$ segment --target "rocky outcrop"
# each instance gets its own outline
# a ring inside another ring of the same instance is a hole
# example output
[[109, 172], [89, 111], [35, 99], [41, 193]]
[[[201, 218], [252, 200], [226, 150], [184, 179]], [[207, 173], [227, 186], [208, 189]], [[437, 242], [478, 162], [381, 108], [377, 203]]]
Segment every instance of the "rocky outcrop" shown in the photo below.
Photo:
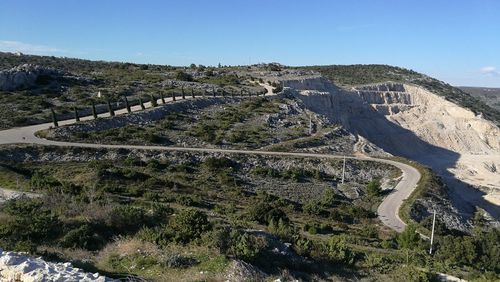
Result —
[[387, 83], [360, 87], [352, 91], [365, 102], [369, 104], [378, 112], [394, 123], [399, 125], [406, 129], [410, 130], [423, 140], [433, 145], [456, 152], [471, 154], [488, 154], [500, 151], [500, 130], [495, 124], [476, 115], [471, 111], [446, 100], [420, 87], [397, 83]]
[[12, 252], [7, 252], [0, 250], [0, 280], [4, 281], [84, 281], [89, 282], [93, 281], [98, 282], [119, 281], [102, 276], [97, 273], [87, 273], [80, 269], [74, 267], [69, 263], [55, 263], [47, 262], [40, 258], [35, 258], [27, 256], [23, 254]]
[[37, 79], [41, 76], [59, 76], [63, 74], [63, 73], [55, 69], [41, 66], [37, 65], [26, 64], [18, 66], [11, 69], [7, 70], [0, 71], [0, 90], [5, 91], [11, 91], [32, 86], [36, 83]]

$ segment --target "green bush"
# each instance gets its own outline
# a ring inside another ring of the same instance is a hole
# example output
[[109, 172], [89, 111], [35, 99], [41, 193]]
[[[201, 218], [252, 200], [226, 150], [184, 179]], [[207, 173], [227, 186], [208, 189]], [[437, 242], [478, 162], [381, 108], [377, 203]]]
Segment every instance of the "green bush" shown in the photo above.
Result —
[[5, 240], [14, 242], [27, 241], [35, 243], [46, 242], [56, 237], [60, 232], [61, 225], [58, 217], [49, 210], [43, 206], [43, 202], [38, 199], [18, 199], [6, 203], [3, 210], [5, 212], [10, 216], [0, 222], [0, 238]]
[[351, 264], [354, 262], [354, 254], [347, 246], [347, 240], [346, 236], [342, 234], [343, 235], [332, 235], [329, 240], [327, 246], [327, 253], [329, 258], [336, 262]]
[[285, 212], [280, 209], [275, 207], [270, 203], [263, 202], [261, 201], [254, 205], [250, 206], [249, 210], [247, 213], [249, 220], [256, 221], [262, 224], [269, 224], [272, 219], [277, 222], [281, 219], [285, 221], [289, 221], [288, 217]]
[[146, 210], [142, 208], [128, 205], [118, 205], [112, 209], [108, 219], [108, 224], [117, 232], [131, 233], [139, 229], [147, 223]]
[[202, 234], [210, 229], [212, 227], [208, 221], [207, 216], [204, 212], [198, 210], [192, 209], [187, 209], [180, 212], [170, 220], [169, 224], [169, 228], [171, 228], [174, 233], [174, 240], [178, 242], [184, 243], [188, 243], [196, 239], [200, 238]]
[[382, 191], [380, 183], [378, 180], [372, 180], [374, 181], [370, 181], [367, 186], [367, 194], [371, 197], [379, 197]]
[[175, 78], [178, 80], [185, 81], [193, 81], [193, 79], [192, 75], [189, 74], [183, 71], [177, 71], [176, 74]]
[[420, 238], [418, 233], [416, 231], [416, 226], [412, 224], [410, 224], [406, 226], [404, 231], [398, 235], [397, 239], [398, 247], [401, 249], [414, 249], [418, 246], [420, 242]]
[[229, 246], [228, 254], [236, 258], [241, 259], [248, 262], [252, 262], [256, 260], [259, 256], [266, 245], [264, 238], [254, 236], [244, 232], [233, 230], [230, 234], [230, 248]]
[[281, 218], [277, 221], [276, 221], [272, 218], [269, 223], [268, 228], [269, 233], [270, 233], [288, 242], [292, 242], [294, 237], [296, 233], [293, 225], [288, 221], [286, 221]]
[[60, 246], [67, 248], [80, 248], [90, 250], [96, 250], [100, 248], [104, 243], [102, 239], [96, 234], [90, 225], [85, 224], [75, 229], [71, 230], [67, 233], [64, 236], [60, 241]]
[[303, 212], [312, 215], [320, 215], [324, 212], [322, 204], [317, 200], [310, 200], [304, 204], [302, 208]]

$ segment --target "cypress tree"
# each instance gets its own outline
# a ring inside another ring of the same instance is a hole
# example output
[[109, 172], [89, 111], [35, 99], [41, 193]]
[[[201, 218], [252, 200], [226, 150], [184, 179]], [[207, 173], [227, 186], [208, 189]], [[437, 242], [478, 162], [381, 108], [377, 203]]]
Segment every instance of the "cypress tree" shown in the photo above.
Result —
[[205, 98], [206, 97], [206, 93], [207, 91], [205, 88], [202, 93], [202, 97]]
[[95, 104], [93, 100], [91, 100], [92, 108], [92, 112], [94, 119], [97, 119], [98, 118], [97, 111], [96, 112]]
[[175, 101], [176, 101], [175, 89], [173, 93], [172, 91], [172, 100]]
[[133, 112], [131, 110], [130, 104], [126, 96], [124, 97], [125, 101], [126, 107], [128, 113], [129, 113]]
[[160, 93], [162, 104], [165, 104], [166, 102], [164, 98], [164, 96], [163, 92], [160, 92]]
[[215, 99], [216, 95], [216, 92], [214, 86], [212, 89], [213, 96]]
[[111, 100], [107, 99], [107, 104], [109, 113], [111, 117], [114, 116], [115, 116], [115, 114], [110, 101]]
[[58, 122], [56, 114], [53, 108], [51, 108], [52, 122], [53, 120], [54, 127], [58, 127]]
[[182, 95], [182, 99], [185, 99], [185, 95], [184, 86], [181, 87]]
[[194, 88], [191, 88], [191, 95], [194, 100], [195, 97]]
[[145, 107], [141, 97], [139, 97], [139, 102], [142, 110], [145, 110]]
[[151, 98], [151, 105], [152, 107], [156, 107], [158, 106], [156, 98], [155, 99], [154, 95], [151, 94], [150, 96]]
[[74, 109], [74, 113], [75, 121], [77, 122], [81, 121], [80, 120], [77, 108], [76, 107], [75, 105], [73, 108]]

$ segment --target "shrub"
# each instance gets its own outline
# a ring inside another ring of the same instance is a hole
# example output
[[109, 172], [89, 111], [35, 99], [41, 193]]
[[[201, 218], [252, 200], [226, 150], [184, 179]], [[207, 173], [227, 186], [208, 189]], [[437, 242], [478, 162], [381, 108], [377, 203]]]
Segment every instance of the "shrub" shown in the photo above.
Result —
[[270, 233], [284, 240], [289, 242], [293, 241], [293, 238], [295, 234], [295, 231], [293, 226], [291, 223], [280, 218], [277, 222], [273, 219], [271, 219], [269, 223], [268, 228], [269, 233]]
[[323, 212], [323, 207], [319, 201], [315, 200], [311, 200], [304, 204], [302, 208], [305, 213], [312, 215], [321, 215]]
[[109, 216], [108, 223], [115, 231], [120, 232], [130, 233], [135, 231], [139, 229], [144, 226], [147, 221], [146, 212], [143, 208], [132, 206], [119, 205], [113, 208]]
[[372, 180], [374, 181], [370, 181], [367, 186], [367, 194], [371, 197], [375, 197], [380, 196], [381, 192], [382, 192], [380, 182], [377, 180]]
[[328, 257], [334, 261], [339, 262], [351, 264], [354, 262], [354, 255], [347, 246], [347, 240], [345, 235], [332, 235], [329, 240], [327, 245], [327, 249]]
[[288, 221], [288, 218], [285, 212], [280, 209], [275, 207], [269, 203], [263, 202], [261, 201], [256, 204], [251, 206], [247, 214], [249, 220], [257, 221], [262, 224], [269, 224], [272, 219], [277, 222], [281, 219]]
[[60, 231], [60, 220], [51, 211], [43, 207], [43, 202], [37, 199], [18, 199], [6, 203], [3, 211], [12, 217], [0, 224], [0, 238], [13, 241], [13, 242], [28, 241], [35, 243], [45, 242], [56, 237]]
[[95, 233], [90, 225], [85, 224], [77, 228], [70, 231], [61, 239], [60, 243], [62, 247], [69, 248], [81, 248], [89, 250], [95, 250], [99, 249], [102, 245], [103, 241]]
[[177, 71], [175, 77], [177, 80], [186, 81], [193, 81], [193, 79], [192, 75], [189, 74], [183, 71]]
[[228, 254], [242, 260], [249, 262], [255, 261], [265, 247], [266, 246], [264, 238], [254, 236], [244, 232], [233, 230], [230, 234], [230, 246], [228, 252]]
[[420, 241], [419, 235], [416, 231], [416, 226], [412, 224], [408, 224], [410, 225], [407, 225], [404, 231], [398, 235], [397, 239], [398, 247], [401, 249], [413, 249], [417, 247]]
[[205, 213], [201, 211], [193, 209], [187, 209], [182, 211], [174, 217], [172, 219], [169, 223], [169, 227], [171, 228], [175, 235], [174, 240], [178, 242], [187, 243], [191, 241], [201, 237], [202, 234], [210, 229], [210, 224]]
[[333, 189], [325, 189], [323, 193], [322, 192], [321, 200], [320, 200], [322, 205], [323, 205], [326, 207], [333, 207], [336, 199], [337, 199], [337, 195], [335, 193]]

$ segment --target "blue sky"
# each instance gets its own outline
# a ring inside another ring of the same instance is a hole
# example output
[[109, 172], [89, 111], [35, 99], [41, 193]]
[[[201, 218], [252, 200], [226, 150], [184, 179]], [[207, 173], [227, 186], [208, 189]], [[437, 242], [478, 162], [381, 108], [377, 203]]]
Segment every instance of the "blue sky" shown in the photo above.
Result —
[[275, 61], [291, 65], [380, 63], [401, 66], [425, 73], [455, 85], [467, 85], [500, 87], [500, 0], [354, 0], [350, 1], [316, 0], [301, 1], [285, 0], [210, 0], [149, 1], [111, 0], [0, 0], [0, 51], [19, 51], [26, 53], [105, 60], [178, 65], [198, 64], [213, 65], [219, 63], [232, 65]]

